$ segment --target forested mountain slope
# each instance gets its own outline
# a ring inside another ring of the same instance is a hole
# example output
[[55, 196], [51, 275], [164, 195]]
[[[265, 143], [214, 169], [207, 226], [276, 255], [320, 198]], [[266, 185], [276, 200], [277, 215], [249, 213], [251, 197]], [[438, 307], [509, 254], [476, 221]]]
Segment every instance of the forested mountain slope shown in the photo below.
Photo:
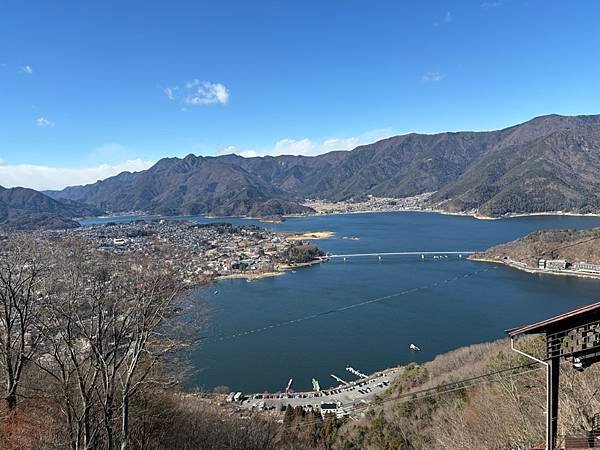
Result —
[[566, 116], [550, 115], [536, 118], [522, 124], [498, 131], [442, 133], [430, 135], [410, 134], [389, 138], [348, 151], [337, 151], [313, 157], [291, 156], [243, 158], [236, 155], [209, 157], [189, 155], [184, 158], [164, 158], [146, 171], [122, 174], [90, 185], [69, 187], [61, 191], [49, 192], [54, 198], [76, 200], [114, 211], [142, 210], [166, 214], [275, 215], [308, 212], [301, 203], [304, 198], [319, 198], [336, 201], [372, 195], [383, 197], [405, 197], [427, 192], [436, 192], [431, 199], [431, 206], [452, 212], [466, 212], [495, 217], [511, 213], [529, 213], [551, 211], [600, 212], [600, 116]]
[[85, 205], [66, 199], [59, 201], [35, 190], [19, 187], [8, 189], [0, 186], [0, 227], [14, 229], [39, 229], [70, 228], [79, 226], [79, 224], [71, 219], [78, 217], [98, 215], [102, 213], [101, 209]]

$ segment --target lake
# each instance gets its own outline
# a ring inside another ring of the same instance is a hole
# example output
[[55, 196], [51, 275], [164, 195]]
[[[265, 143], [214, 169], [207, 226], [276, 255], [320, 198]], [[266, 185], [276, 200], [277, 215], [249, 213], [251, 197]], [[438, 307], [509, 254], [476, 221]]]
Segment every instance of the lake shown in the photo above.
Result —
[[[503, 337], [506, 329], [536, 321], [600, 299], [600, 281], [580, 278], [530, 274], [502, 266], [466, 260], [457, 256], [442, 258], [411, 256], [389, 256], [379, 261], [377, 257], [338, 259], [278, 276], [250, 282], [243, 280], [225, 280], [206, 288], [197, 289], [195, 295], [209, 303], [209, 324], [203, 335], [212, 336], [189, 355], [195, 371], [189, 381], [189, 387], [209, 389], [219, 385], [246, 392], [283, 391], [290, 377], [294, 379], [295, 390], [311, 388], [311, 377], [318, 379], [322, 387], [337, 385], [330, 374], [353, 379], [344, 369], [349, 365], [366, 373], [393, 366], [433, 359], [436, 355], [463, 346]], [[563, 228], [584, 228], [600, 226], [600, 217], [535, 216], [489, 221], [467, 217], [415, 212], [398, 212], [323, 216], [289, 219], [280, 225], [263, 224], [250, 220], [192, 218], [201, 222], [224, 221], [255, 224], [280, 231], [334, 231], [336, 237], [315, 242], [321, 249], [334, 254], [409, 251], [459, 251], [482, 250], [496, 244], [512, 240], [538, 229]], [[423, 350], [416, 354], [409, 351], [412, 342]]]

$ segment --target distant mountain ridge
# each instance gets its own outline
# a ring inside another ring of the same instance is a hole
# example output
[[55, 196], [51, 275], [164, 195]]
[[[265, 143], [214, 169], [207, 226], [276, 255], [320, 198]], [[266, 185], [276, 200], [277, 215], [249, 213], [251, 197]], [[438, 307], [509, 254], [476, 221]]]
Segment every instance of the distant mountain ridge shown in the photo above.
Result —
[[236, 155], [209, 157], [189, 155], [184, 158], [165, 158], [143, 172], [121, 174], [89, 185], [69, 187], [61, 191], [48, 192], [54, 199], [79, 201], [116, 212], [138, 210], [164, 214], [202, 214], [268, 216], [309, 212], [301, 203], [304, 198], [318, 198], [335, 201], [359, 198], [369, 194], [382, 197], [405, 197], [433, 191], [431, 206], [451, 212], [464, 212], [495, 217], [506, 214], [557, 211], [584, 213], [600, 212], [600, 115], [584, 116], [549, 115], [536, 118], [522, 124], [496, 131], [480, 132], [450, 132], [427, 135], [414, 133], [393, 137], [347, 151], [336, 151], [314, 157], [288, 156], [244, 158]]
[[94, 216], [104, 213], [101, 209], [76, 202], [67, 199], [57, 200], [32, 189], [17, 187], [8, 189], [0, 186], [0, 228], [11, 229], [41, 229], [72, 228], [80, 225], [72, 218], [87, 216]]

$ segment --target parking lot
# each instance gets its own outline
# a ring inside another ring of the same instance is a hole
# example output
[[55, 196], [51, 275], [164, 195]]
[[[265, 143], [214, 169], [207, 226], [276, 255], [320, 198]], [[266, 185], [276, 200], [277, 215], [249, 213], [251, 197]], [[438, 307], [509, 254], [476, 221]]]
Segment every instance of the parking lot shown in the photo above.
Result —
[[376, 395], [381, 395], [398, 375], [401, 369], [395, 368], [369, 375], [369, 377], [350, 382], [346, 385], [341, 385], [337, 387], [319, 391], [283, 393], [273, 394], [255, 394], [241, 397], [241, 406], [248, 409], [271, 410], [284, 410], [287, 406], [319, 409], [321, 402], [338, 403], [342, 409], [371, 403]]

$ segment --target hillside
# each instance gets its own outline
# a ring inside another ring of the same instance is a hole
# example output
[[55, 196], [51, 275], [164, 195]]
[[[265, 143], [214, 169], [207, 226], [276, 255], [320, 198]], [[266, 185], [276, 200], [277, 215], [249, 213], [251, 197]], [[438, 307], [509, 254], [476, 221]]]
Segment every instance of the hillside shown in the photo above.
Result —
[[47, 229], [72, 228], [80, 225], [72, 218], [102, 214], [102, 209], [85, 205], [67, 199], [59, 201], [37, 191], [30, 189], [17, 187], [9, 189], [0, 186], [0, 228], [11, 229]]
[[562, 230], [546, 230], [536, 231], [514, 241], [493, 247], [482, 253], [473, 255], [473, 259], [483, 259], [492, 261], [517, 263], [525, 268], [538, 269], [538, 263], [539, 259], [554, 260], [564, 260], [571, 263], [583, 261], [592, 264], [600, 264], [600, 227], [591, 229], [577, 230], [570, 229]]
[[291, 156], [243, 158], [236, 155], [209, 157], [189, 155], [184, 158], [164, 158], [146, 171], [122, 174], [85, 186], [77, 186], [47, 193], [57, 199], [68, 199], [87, 203], [112, 211], [142, 210], [165, 214], [200, 214], [268, 216], [311, 212], [310, 208], [300, 205], [305, 198], [319, 198], [337, 202], [367, 195], [399, 198], [435, 191], [428, 205], [452, 212], [464, 212], [495, 217], [511, 213], [530, 213], [552, 211], [568, 211], [582, 213], [600, 212], [600, 116], [567, 116], [548, 115], [500, 131], [402, 135], [359, 147], [351, 151], [337, 151], [313, 157]]
[[[543, 367], [510, 350], [510, 344], [506, 339], [457, 349], [438, 356], [432, 361], [404, 366], [400, 375], [383, 395], [359, 417], [352, 420], [323, 423], [301, 410], [287, 411], [284, 423], [289, 429], [288, 433], [310, 444], [300, 448], [313, 448], [385, 450], [408, 449], [414, 450], [513, 449], [525, 449], [538, 448], [545, 440], [544, 416], [545, 404], [545, 376]], [[598, 363], [579, 374], [566, 362], [561, 367], [561, 392], [559, 418], [561, 433], [577, 436], [590, 429], [594, 414], [600, 409], [600, 400], [597, 396], [600, 367]], [[533, 355], [543, 356], [545, 342], [536, 335], [519, 341], [518, 348]], [[477, 382], [461, 384], [455, 382], [477, 378]]]
[[557, 211], [591, 212], [600, 210], [600, 179], [597, 174], [600, 163], [600, 127], [599, 116], [575, 117], [548, 116], [536, 119], [508, 130], [505, 136], [476, 161], [456, 180], [440, 189], [434, 197], [450, 210], [462, 211], [475, 209], [482, 215], [497, 216], [509, 213]]
[[[425, 389], [530, 363], [531, 361], [511, 351], [509, 341], [501, 341], [475, 345], [463, 348], [438, 356], [431, 362], [406, 366], [403, 373], [390, 388], [379, 407], [374, 407], [361, 421], [351, 422], [341, 429], [338, 448], [373, 449], [530, 449], [544, 442], [545, 383], [543, 366], [535, 365], [523, 372], [505, 372], [469, 388], [441, 392], [417, 399], [409, 394]], [[563, 375], [559, 415], [561, 432], [577, 435], [590, 427], [592, 417], [600, 406], [600, 401], [596, 396], [600, 367], [594, 366], [579, 374], [567, 363], [560, 368]], [[532, 354], [543, 355], [543, 341], [534, 338], [520, 342], [519, 347]]]

